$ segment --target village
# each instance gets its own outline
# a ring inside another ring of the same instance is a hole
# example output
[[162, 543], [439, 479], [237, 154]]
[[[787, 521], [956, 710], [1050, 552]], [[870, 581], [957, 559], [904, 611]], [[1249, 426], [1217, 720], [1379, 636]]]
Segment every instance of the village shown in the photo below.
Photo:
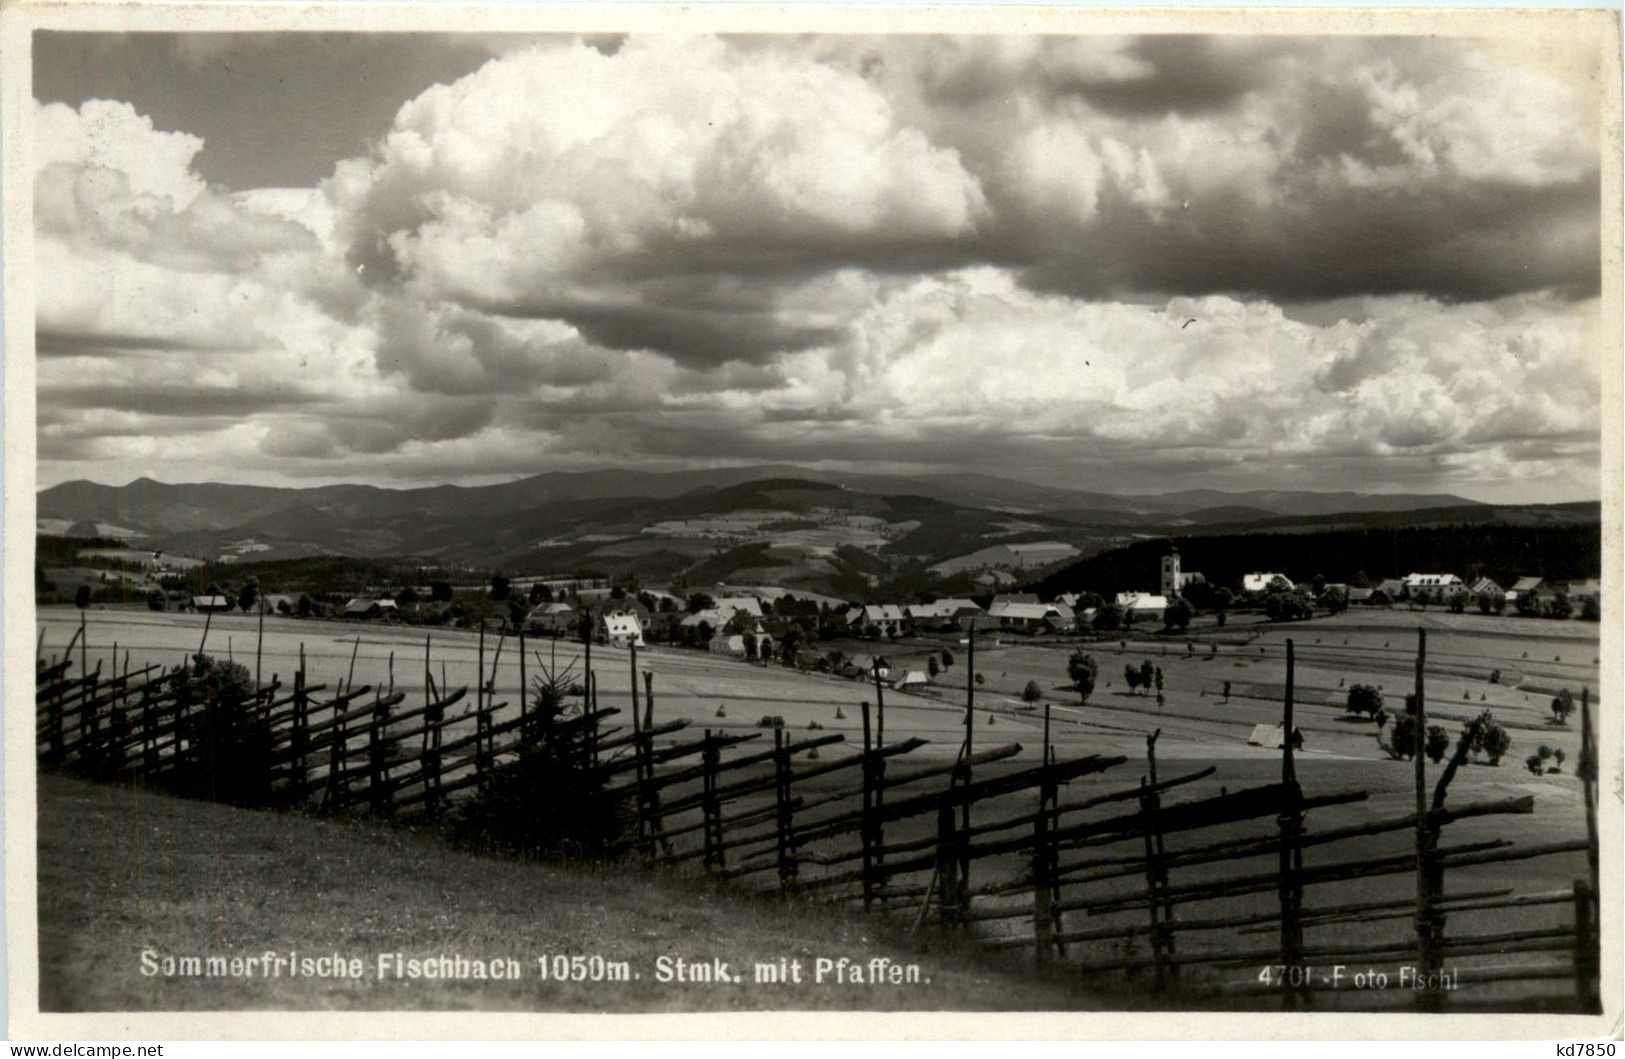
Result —
[[[169, 594], [158, 608], [197, 613], [245, 612], [369, 623], [471, 626], [487, 610], [489, 630], [536, 637], [591, 638], [613, 648], [670, 645], [762, 664], [772, 663], [864, 680], [872, 679], [878, 658], [882, 677], [896, 687], [930, 686], [943, 668], [934, 652], [921, 657], [920, 668], [894, 667], [878, 651], [884, 646], [929, 645], [937, 640], [951, 648], [971, 632], [994, 631], [1037, 642], [1112, 640], [1126, 634], [1166, 636], [1254, 623], [1304, 620], [1357, 607], [1598, 621], [1600, 614], [1600, 578], [1556, 582], [1534, 575], [1520, 577], [1506, 588], [1486, 576], [1467, 581], [1452, 573], [1416, 572], [1366, 583], [1298, 582], [1278, 571], [1247, 572], [1235, 585], [1211, 585], [1201, 572], [1182, 570], [1178, 550], [1170, 548], [1156, 571], [1147, 571], [1148, 589], [1113, 593], [1067, 592], [1047, 600], [1030, 591], [998, 591], [983, 595], [862, 603], [777, 585], [721, 584], [684, 593], [593, 577], [541, 576], [461, 584], [441, 582], [340, 598], [281, 592], [258, 593], [250, 581], [237, 593]], [[996, 567], [981, 579], [985, 588], [1008, 586], [1015, 580], [1008, 570]]]

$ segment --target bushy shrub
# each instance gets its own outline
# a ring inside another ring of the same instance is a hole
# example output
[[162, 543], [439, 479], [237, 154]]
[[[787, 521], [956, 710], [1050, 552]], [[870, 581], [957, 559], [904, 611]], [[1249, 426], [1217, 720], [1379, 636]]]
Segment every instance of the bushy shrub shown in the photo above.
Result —
[[1350, 713], [1374, 718], [1383, 707], [1383, 696], [1373, 685], [1358, 683], [1349, 687], [1345, 710]]
[[255, 707], [253, 678], [245, 665], [198, 653], [188, 664], [170, 669], [169, 677], [177, 683], [180, 750], [165, 778], [166, 787], [183, 796], [248, 806], [263, 806], [273, 802], [271, 786], [274, 740]]
[[1022, 699], [1027, 702], [1038, 702], [1042, 697], [1042, 689], [1036, 680], [1029, 680], [1024, 688], [1022, 692]]
[[569, 701], [567, 681], [562, 677], [555, 679], [534, 678], [531, 686], [532, 707], [525, 745], [516, 758], [494, 767], [476, 795], [459, 802], [447, 817], [454, 842], [478, 849], [516, 856], [598, 856], [609, 852], [632, 831], [631, 802], [607, 795], [602, 773], [592, 768], [590, 746], [591, 726], [570, 722], [580, 717], [584, 703]]

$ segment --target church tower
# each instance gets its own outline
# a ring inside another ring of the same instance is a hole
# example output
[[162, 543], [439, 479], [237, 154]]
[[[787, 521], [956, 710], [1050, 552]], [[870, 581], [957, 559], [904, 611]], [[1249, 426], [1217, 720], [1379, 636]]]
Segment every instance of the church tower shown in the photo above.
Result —
[[1170, 548], [1169, 553], [1162, 558], [1161, 563], [1160, 591], [1162, 595], [1170, 598], [1178, 595], [1180, 587], [1180, 559], [1177, 548]]

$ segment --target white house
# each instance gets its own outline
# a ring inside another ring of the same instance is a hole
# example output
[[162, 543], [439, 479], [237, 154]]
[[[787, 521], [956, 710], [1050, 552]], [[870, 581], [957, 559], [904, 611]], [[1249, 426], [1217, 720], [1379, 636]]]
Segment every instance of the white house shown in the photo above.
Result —
[[1284, 587], [1288, 589], [1294, 587], [1292, 581], [1283, 574], [1271, 572], [1255, 572], [1243, 574], [1242, 585], [1243, 591], [1251, 593], [1261, 593], [1267, 591], [1273, 582], [1278, 579], [1284, 583]]
[[765, 657], [773, 654], [774, 642], [771, 636], [759, 628], [745, 633], [728, 633], [721, 630], [714, 635], [709, 644], [709, 650], [713, 653], [724, 654], [739, 658], [747, 657], [746, 639], [752, 640], [756, 647], [756, 658]]
[[903, 633], [907, 617], [900, 606], [892, 604], [873, 604], [849, 609], [845, 617], [848, 627], [855, 631], [867, 632], [873, 630], [882, 635], [897, 636]]
[[224, 595], [199, 595], [191, 597], [191, 602], [193, 609], [200, 612], [213, 611], [223, 611], [232, 609], [232, 602]]
[[1075, 619], [1069, 608], [1064, 608], [1055, 604], [995, 601], [988, 612], [989, 617], [997, 621], [1002, 628], [1033, 632], [1049, 630], [1068, 631], [1074, 627]]
[[937, 629], [968, 625], [969, 621], [986, 613], [970, 599], [958, 598], [944, 598], [928, 604], [924, 603], [911, 604], [904, 608], [904, 614], [916, 629], [924, 628]]
[[620, 611], [605, 615], [602, 621], [602, 634], [604, 639], [610, 646], [621, 647], [644, 646], [643, 629], [638, 617], [635, 613], [628, 611]]
[[372, 599], [354, 598], [347, 602], [343, 610], [343, 616], [350, 618], [370, 618], [391, 615], [398, 613], [398, 607], [393, 599]]
[[1412, 599], [1426, 599], [1443, 600], [1447, 595], [1465, 586], [1462, 580], [1458, 575], [1444, 573], [1410, 573], [1403, 580], [1404, 586]]
[[1146, 617], [1161, 618], [1168, 605], [1167, 595], [1135, 592], [1117, 593], [1116, 603], [1128, 615], [1135, 618]]

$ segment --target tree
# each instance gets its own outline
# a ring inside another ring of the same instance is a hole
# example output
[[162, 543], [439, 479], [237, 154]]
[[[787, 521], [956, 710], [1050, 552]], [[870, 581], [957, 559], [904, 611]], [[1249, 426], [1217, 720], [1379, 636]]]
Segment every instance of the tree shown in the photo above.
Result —
[[1542, 611], [1542, 616], [1556, 620], [1566, 620], [1571, 616], [1573, 608], [1569, 595], [1565, 592], [1558, 591], [1547, 602]]
[[[1416, 751], [1416, 719], [1413, 713], [1394, 717], [1387, 741], [1383, 741], [1380, 729], [1378, 735], [1379, 746], [1395, 760], [1412, 758]], [[1432, 757], [1436, 748], [1439, 755], [1434, 761], [1442, 759], [1443, 751], [1449, 747], [1449, 737], [1441, 726], [1429, 725], [1424, 739], [1423, 752]]]
[[1102, 631], [1114, 631], [1120, 629], [1123, 624], [1123, 609], [1115, 604], [1105, 604], [1097, 609], [1093, 622], [1093, 628]]
[[1357, 715], [1364, 715], [1370, 718], [1375, 718], [1379, 710], [1383, 709], [1383, 696], [1373, 685], [1358, 683], [1350, 686], [1345, 708], [1347, 712]]
[[1436, 725], [1429, 725], [1425, 742], [1425, 752], [1428, 758], [1436, 764], [1441, 762], [1450, 745], [1450, 739], [1444, 728]]
[[1551, 701], [1551, 710], [1555, 724], [1566, 726], [1569, 716], [1575, 708], [1574, 697], [1570, 689], [1564, 688]]
[[941, 652], [941, 664], [944, 669], [952, 667], [955, 661], [955, 656], [952, 650], [945, 648]]
[[1504, 612], [1506, 604], [1506, 598], [1503, 592], [1487, 590], [1478, 594], [1476, 598], [1476, 604], [1481, 613], [1487, 615], [1492, 613], [1499, 614]]
[[1213, 602], [1216, 612], [1216, 624], [1223, 627], [1226, 623], [1228, 610], [1234, 606], [1236, 600], [1235, 593], [1227, 587], [1221, 586], [1214, 594]]
[[1484, 711], [1478, 720], [1470, 750], [1474, 754], [1483, 754], [1490, 766], [1497, 766], [1510, 747], [1511, 738], [1489, 711]]
[[699, 613], [706, 610], [711, 609], [716, 605], [712, 597], [704, 593], [694, 593], [688, 597], [687, 609], [690, 614]]
[[1130, 663], [1124, 665], [1124, 678], [1131, 694], [1139, 687], [1141, 681], [1140, 672], [1138, 667]]
[[1068, 674], [1073, 687], [1080, 695], [1080, 702], [1086, 704], [1095, 686], [1098, 675], [1098, 665], [1092, 657], [1079, 650], [1071, 655], [1068, 662]]
[[1139, 674], [1141, 686], [1149, 690], [1152, 686], [1154, 682], [1154, 665], [1147, 659], [1142, 661]]
[[494, 573], [491, 578], [489, 596], [492, 600], [506, 600], [509, 596], [511, 583], [508, 577], [499, 573]]
[[743, 636], [744, 654], [746, 661], [756, 661], [759, 655], [759, 645], [757, 636], [752, 632], [746, 632]]
[[80, 584], [75, 591], [74, 600], [74, 605], [81, 610], [88, 608], [91, 600], [91, 587], [87, 584]]
[[259, 597], [259, 584], [256, 577], [251, 576], [244, 581], [238, 595], [238, 608], [245, 612], [252, 610]]
[[1321, 596], [1322, 604], [1330, 614], [1336, 614], [1347, 610], [1349, 603], [1348, 593], [1346, 589], [1339, 587], [1333, 587], [1324, 591]]
[[302, 618], [310, 618], [314, 611], [314, 604], [310, 596], [302, 593], [299, 597], [296, 606], [298, 616]]
[[1264, 597], [1264, 611], [1271, 621], [1281, 622], [1308, 619], [1311, 615], [1311, 610], [1307, 600], [1302, 594], [1294, 590], [1272, 590]]
[[1022, 693], [1022, 699], [1027, 702], [1038, 702], [1042, 697], [1042, 689], [1036, 680], [1029, 680], [1025, 686]]
[[1516, 598], [1515, 607], [1520, 616], [1531, 617], [1538, 616], [1541, 611], [1540, 599], [1534, 591], [1521, 591]]
[[1164, 628], [1170, 631], [1181, 631], [1187, 628], [1194, 613], [1191, 604], [1180, 597], [1169, 601], [1164, 611]]
[[154, 611], [161, 611], [165, 610], [166, 602], [164, 594], [161, 590], [155, 589], [148, 594], [147, 603], [149, 610]]
[[1592, 622], [1599, 622], [1601, 617], [1600, 600], [1595, 596], [1586, 596], [1581, 598], [1580, 615], [1581, 620]]
[[431, 583], [430, 590], [430, 597], [432, 602], [441, 603], [450, 603], [453, 599], [453, 591], [450, 583], [442, 580], [436, 580]]
[[931, 680], [935, 680], [941, 671], [939, 659], [937, 655], [933, 653], [927, 657], [927, 665], [928, 675]]
[[1469, 594], [1463, 589], [1457, 589], [1451, 593], [1448, 599], [1449, 611], [1457, 614], [1464, 613], [1470, 600]]

